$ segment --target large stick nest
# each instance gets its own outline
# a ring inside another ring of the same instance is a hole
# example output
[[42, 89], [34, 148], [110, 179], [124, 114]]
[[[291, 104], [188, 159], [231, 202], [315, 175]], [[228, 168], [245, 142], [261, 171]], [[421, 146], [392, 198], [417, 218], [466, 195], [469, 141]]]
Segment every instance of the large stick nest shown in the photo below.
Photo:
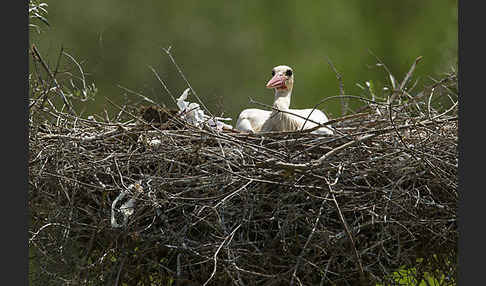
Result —
[[154, 106], [136, 111], [127, 107], [117, 122], [86, 119], [52, 109], [40, 109], [31, 113], [29, 128], [29, 201], [31, 219], [29, 244], [37, 251], [42, 274], [62, 283], [81, 281], [106, 285], [147, 285], [175, 281], [180, 285], [298, 285], [399, 283], [397, 276], [406, 272], [418, 281], [430, 275], [443, 283], [455, 280], [458, 230], [456, 217], [458, 152], [457, 147], [457, 101], [440, 108], [432, 103], [451, 97], [451, 89], [456, 88], [455, 75], [447, 77], [413, 97], [397, 88], [385, 102], [368, 101], [360, 112], [330, 121], [336, 132], [330, 137], [303, 132], [249, 134], [192, 127], [177, 118], [176, 113]]

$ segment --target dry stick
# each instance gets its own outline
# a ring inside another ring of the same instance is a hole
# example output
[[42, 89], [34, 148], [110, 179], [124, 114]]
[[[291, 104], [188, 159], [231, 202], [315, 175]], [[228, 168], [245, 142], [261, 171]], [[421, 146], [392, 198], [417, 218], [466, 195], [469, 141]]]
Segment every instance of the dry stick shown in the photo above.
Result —
[[318, 215], [316, 217], [314, 225], [311, 232], [308, 237], [305, 244], [304, 245], [302, 250], [297, 259], [297, 262], [294, 268], [294, 270], [292, 274], [292, 278], [290, 282], [290, 285], [294, 285], [294, 279], [298, 279], [296, 275], [296, 273], [303, 257], [305, 251], [312, 237], [315, 232], [321, 216], [326, 200], [322, 200]]
[[[333, 124], [338, 122], [361, 117], [369, 115], [369, 113], [356, 113], [358, 114], [354, 114], [345, 116], [338, 118], [333, 119], [328, 121], [326, 124]], [[329, 143], [331, 141], [325, 141], [320, 143], [319, 143], [309, 147], [297, 153], [290, 157], [290, 159], [296, 158], [297, 157], [308, 152], [309, 151], [321, 146]], [[351, 135], [344, 135], [341, 137], [335, 137], [332, 141], [350, 136]], [[314, 128], [310, 129], [308, 130], [314, 130]], [[354, 134], [357, 135], [359, 134]]]
[[[160, 129], [151, 123], [148, 122], [144, 120], [139, 116], [133, 114], [119, 106], [107, 97], [105, 97], [106, 100], [115, 107], [119, 109], [133, 118], [133, 119], [138, 120], [151, 127], [155, 130], [160, 131], [162, 131]], [[180, 120], [176, 117], [171, 117], [170, 120], [172, 120], [176, 122], [182, 124], [186, 124]], [[121, 124], [115, 124], [116, 126], [123, 127]], [[187, 125], [185, 126], [189, 126], [191, 125]]]
[[405, 86], [408, 81], [413, 73], [417, 64], [422, 58], [422, 56], [418, 56], [420, 57], [417, 57], [403, 80], [400, 85], [399, 88], [395, 93], [401, 93], [407, 95], [410, 99], [414, 99], [413, 98], [405, 89]]
[[[56, 63], [56, 67], [54, 72], [52, 73], [54, 76], [57, 75], [60, 65], [61, 60], [61, 56], [63, 52], [63, 46], [61, 46], [60, 52]], [[53, 108], [55, 111], [56, 109], [50, 101], [46, 93], [46, 95], [43, 99], [41, 106], [42, 108], [44, 105], [45, 101], [49, 102], [49, 103]], [[52, 81], [53, 84], [56, 84], [54, 83], [56, 82]], [[61, 108], [64, 109], [64, 106]], [[46, 65], [47, 67], [47, 64]]]
[[[416, 64], [420, 61], [422, 57], [418, 57], [410, 69], [401, 85], [399, 90], [394, 92], [394, 94], [397, 94], [401, 92], [403, 93], [404, 92], [403, 87], [415, 68]], [[407, 150], [412, 157], [416, 160], [420, 162], [419, 159], [406, 144], [403, 139], [401, 135], [399, 133], [397, 129], [396, 131], [397, 135], [399, 139], [402, 144]], [[432, 174], [440, 178], [439, 174], [438, 174], [433, 170], [437, 168], [436, 166], [435, 166], [425, 158], [423, 158], [424, 163], [431, 169], [429, 169]], [[392, 112], [390, 107], [389, 110], [389, 117], [393, 127], [396, 127], [392, 117]], [[433, 121], [430, 117], [430, 96], [429, 98], [429, 120]], [[393, 99], [392, 97], [390, 100], [390, 106]], [[436, 87], [432, 88], [432, 95], [434, 88]], [[433, 118], [437, 118], [437, 115], [436, 117]]]
[[[442, 116], [453, 110], [458, 104], [459, 101], [455, 101], [451, 98], [449, 94], [447, 94], [447, 95], [451, 101], [452, 102], [454, 103], [451, 108], [440, 114], [433, 117], [431, 117], [431, 104], [432, 98], [436, 89], [437, 85], [434, 85], [431, 89], [429, 97], [427, 104], [427, 111], [428, 111], [427, 115], [430, 120], [433, 120]], [[451, 90], [442, 84], [441, 85], [442, 87], [446, 89], [450, 92], [453, 93]]]
[[413, 64], [400, 85], [400, 90], [404, 90], [404, 88], [407, 82], [411, 76], [412, 75], [417, 63], [422, 59], [422, 56], [418, 56], [420, 57], [417, 57]]
[[137, 92], [124, 87], [118, 84], [117, 83], [117, 87], [121, 88], [121, 89], [125, 90], [125, 91], [140, 97], [144, 100], [154, 105], [161, 107], [161, 105], [155, 102], [151, 99], [147, 97], [142, 94]]
[[352, 246], [353, 250], [354, 258], [360, 272], [360, 277], [361, 283], [366, 283], [366, 277], [365, 279], [364, 271], [361, 260], [357, 251], [353, 236], [349, 229], [349, 227], [342, 213], [333, 191], [331, 185], [327, 182], [335, 205], [338, 211], [339, 216], [342, 222], [347, 234]]
[[456, 96], [458, 95], [457, 92], [451, 90], [451, 89], [444, 85], [447, 81], [452, 81], [456, 80], [456, 76], [457, 75], [453, 74], [445, 78], [438, 81], [431, 77], [428, 77], [435, 83], [430, 87], [433, 88], [434, 88], [440, 85], [447, 90], [452, 93], [456, 95]]
[[120, 264], [119, 270], [118, 270], [115, 282], [115, 284], [113, 285], [118, 286], [119, 281], [121, 272], [123, 268], [126, 257], [127, 256], [124, 256]]
[[390, 78], [392, 85], [392, 86], [395, 90], [396, 86], [395, 80], [391, 72], [385, 64], [377, 57], [372, 51], [368, 49], [368, 51], [371, 55], [375, 57], [375, 58], [378, 62], [379, 66], [382, 66], [388, 74]]
[[213, 137], [222, 139], [229, 142], [237, 144], [240, 146], [244, 146], [251, 147], [253, 151], [260, 153], [261, 155], [265, 155], [264, 151], [271, 153], [276, 156], [278, 156], [282, 157], [284, 155], [277, 151], [263, 146], [253, 144], [246, 141], [236, 140], [233, 136], [229, 136], [223, 133], [211, 133], [205, 130], [199, 130], [199, 132], [204, 134], [208, 136], [213, 136]]
[[[332, 64], [332, 63], [328, 57], [328, 62], [331, 66], [332, 68], [335, 72], [339, 81], [340, 87], [340, 96], [344, 96], [344, 90], [342, 81], [342, 77], [337, 71]], [[312, 111], [309, 114], [305, 120], [305, 121], [300, 131], [303, 131], [306, 123], [309, 121], [314, 122], [309, 119], [309, 118], [314, 110], [316, 110], [318, 107], [323, 101], [321, 101], [313, 107]], [[347, 109], [347, 102], [345, 102], [344, 98], [345, 97], [341, 97], [342, 110], [342, 114], [341, 114], [343, 117]], [[313, 122], [318, 125], [314, 127], [309, 130], [308, 128], [308, 132], [311, 132], [320, 128], [321, 128], [324, 123], [317, 123]], [[324, 124], [326, 125], [330, 125], [329, 120]]]
[[33, 233], [32, 237], [29, 240], [29, 244], [32, 243], [36, 236], [45, 228], [49, 226], [61, 226], [65, 228], [67, 228], [68, 227], [60, 223], [46, 223], [48, 224], [44, 225], [43, 226], [39, 228], [37, 232]]
[[327, 274], [329, 269], [329, 267], [333, 258], [334, 258], [334, 255], [332, 255], [329, 259], [326, 265], [326, 268], [324, 270], [324, 274], [321, 280], [320, 286], [321, 285], [323, 285], [323, 281], [327, 278]]
[[[388, 105], [385, 103], [377, 102], [377, 101], [370, 99], [358, 96], [352, 95], [347, 95], [343, 94], [345, 95], [339, 95], [326, 97], [326, 98], [320, 101], [318, 105], [319, 105], [331, 99], [338, 98], [352, 98], [371, 103], [378, 105]], [[398, 104], [397, 106], [399, 106]]]
[[[388, 107], [389, 112], [388, 113], [390, 122], [399, 140], [408, 152], [417, 162], [421, 162], [414, 153], [404, 141], [403, 138], [399, 132], [397, 127], [393, 119], [392, 112], [392, 103], [396, 95], [403, 93], [403, 89], [406, 83], [415, 69], [416, 65], [421, 59], [423, 57], [418, 57], [413, 64], [410, 69], [406, 76], [400, 85], [398, 90], [395, 85], [393, 76], [384, 63], [375, 55], [375, 57], [378, 61], [385, 69], [389, 74], [390, 78], [392, 81], [393, 88], [394, 90], [392, 94], [389, 98]], [[435, 166], [434, 166], [425, 158], [423, 158], [426, 165], [430, 167], [430, 172], [439, 178], [439, 176], [434, 170]]]
[[63, 54], [73, 61], [76, 66], [77, 66], [80, 71], [81, 77], [82, 78], [81, 80], [83, 84], [83, 93], [85, 93], [86, 90], [86, 83], [85, 79], [84, 72], [82, 69], [81, 65], [73, 58], [75, 57], [73, 57], [67, 53], [63, 51], [62, 54]]
[[59, 134], [47, 134], [39, 137], [39, 140], [58, 139], [66, 139], [86, 142], [96, 140], [105, 139], [118, 133], [120, 133], [119, 135], [122, 135], [119, 129], [113, 129], [115, 130], [108, 131], [104, 133], [99, 134], [90, 136], [78, 136]]
[[63, 116], [65, 118], [69, 118], [84, 122], [85, 123], [92, 125], [99, 126], [97, 125], [110, 126], [120, 126], [129, 125], [130, 123], [131, 122], [119, 123], [111, 123], [95, 121], [78, 117], [74, 115], [69, 115], [71, 114], [64, 113], [57, 111], [49, 111], [49, 114], [55, 117], [59, 117]]
[[243, 269], [239, 267], [234, 263], [233, 266], [239, 271], [251, 274], [256, 276], [260, 276], [268, 278], [276, 278], [277, 276], [278, 275], [273, 275], [260, 273], [244, 269]]
[[331, 150], [319, 158], [314, 164], [319, 165], [320, 165], [328, 158], [341, 150], [358, 143], [372, 138], [379, 135], [379, 133], [375, 133], [377, 134], [368, 134], [354, 140], [341, 145], [338, 147]]
[[451, 111], [457, 106], [459, 101], [456, 101], [449, 109], [442, 113], [431, 118], [429, 119], [432, 121], [445, 115]]
[[[321, 127], [321, 123], [316, 123], [309, 119], [312, 114], [318, 107], [322, 102], [321, 100], [321, 103], [316, 104], [313, 108], [312, 110], [305, 119], [304, 123], [299, 131], [303, 131], [306, 123], [310, 121], [318, 125], [313, 128], [312, 127], [312, 131], [319, 129]], [[339, 73], [335, 68], [329, 58], [328, 57], [328, 62], [336, 74], [337, 77], [339, 82], [340, 88], [340, 95], [344, 95], [344, 90], [342, 81], [342, 77]], [[342, 110], [342, 114], [341, 114], [343, 117], [347, 109], [347, 104], [344, 99], [344, 97], [341, 98]], [[327, 123], [326, 121], [326, 125], [329, 125], [328, 121]]]
[[[116, 85], [120, 88], [132, 94], [136, 95], [140, 97], [144, 100], [150, 103], [159, 107], [163, 107], [162, 106], [151, 99], [147, 97], [142, 94], [124, 87], [120, 85]], [[182, 120], [181, 121], [178, 117], [170, 116], [169, 115], [169, 120], [173, 120], [178, 123], [183, 124], [184, 124]], [[142, 119], [135, 116], [135, 119], [137, 119], [142, 121], [147, 124], [156, 129], [153, 125], [146, 122]], [[120, 108], [121, 107], [115, 106], [120, 109], [120, 115], [121, 113], [122, 112], [126, 112], [125, 110]], [[169, 90], [167, 88], [166, 90], [170, 95], [173, 99], [173, 97]]]
[[[362, 112], [364, 113], [358, 113], [344, 116], [332, 119], [328, 121], [324, 124], [322, 125], [326, 125], [333, 124], [339, 122], [357, 118], [369, 115], [371, 113], [367, 112]], [[312, 129], [314, 129], [313, 127]], [[311, 130], [310, 128], [309, 130]]]
[[[51, 90], [53, 85], [54, 84], [52, 80], [48, 82], [47, 87], [43, 80], [42, 80], [40, 72], [38, 69], [36, 62], [37, 61], [32, 61], [34, 62], [34, 66], [38, 75], [38, 80], [40, 80], [42, 85], [43, 89], [42, 93], [35, 99], [30, 104], [28, 108], [30, 109], [33, 106], [41, 99], [43, 100], [41, 106], [43, 106], [45, 102], [47, 95]], [[31, 52], [32, 55], [34, 59], [36, 58], [34, 52]]]
[[[337, 70], [334, 66], [331, 60], [327, 56], [327, 61], [335, 73], [337, 78], [339, 82], [339, 86], [340, 94], [342, 96], [344, 96], [344, 86], [342, 78], [342, 76]], [[343, 117], [348, 109], [348, 105], [346, 99], [345, 101], [345, 97], [341, 97], [341, 107], [342, 107], [341, 112], [341, 114]]]
[[449, 118], [439, 121], [433, 121], [425, 120], [421, 122], [414, 124], [409, 124], [398, 126], [388, 127], [383, 129], [372, 131], [368, 131], [372, 134], [367, 134], [339, 146], [331, 150], [322, 156], [318, 159], [307, 163], [299, 164], [287, 163], [279, 161], [272, 163], [276, 167], [286, 168], [294, 170], [307, 170], [312, 168], [317, 167], [325, 162], [329, 157], [337, 152], [355, 144], [368, 140], [374, 137], [395, 131], [395, 127], [398, 130], [410, 128], [416, 126], [424, 126], [432, 124], [440, 123], [457, 120], [459, 118], [457, 116]]
[[224, 240], [220, 245], [213, 256], [214, 265], [213, 270], [211, 275], [208, 279], [203, 285], [204, 286], [208, 284], [209, 282], [214, 276], [216, 272], [217, 268], [217, 256], [219, 252], [223, 246], [227, 241], [231, 241], [235, 233], [241, 226], [241, 224], [239, 224]]
[[[446, 86], [443, 85], [445, 82], [456, 79], [455, 78], [454, 74], [450, 76], [445, 78], [440, 80], [441, 81], [436, 81], [435, 79], [431, 78], [435, 83], [430, 87], [427, 88], [431, 89], [431, 90], [440, 85], [445, 88], [449, 90]], [[413, 100], [416, 101], [421, 98], [425, 96], [427, 94], [423, 91], [413, 97]], [[453, 93], [457, 95], [455, 92], [451, 91], [451, 93]]]
[[240, 192], [241, 190], [246, 189], [246, 188], [249, 184], [253, 182], [253, 180], [249, 180], [246, 184], [234, 191], [226, 196], [213, 207], [216, 208], [221, 204], [222, 204], [227, 200], [231, 198], [236, 194]]
[[[40, 71], [36, 62], [37, 61], [33, 61], [33, 65], [35, 69], [37, 76], [39, 82], [43, 89], [43, 92], [35, 99], [32, 102], [28, 107], [29, 109], [37, 103], [39, 99], [44, 98], [49, 91], [50, 91], [53, 84], [53, 82], [51, 81], [46, 85], [45, 81], [43, 79]], [[33, 51], [32, 50], [31, 54], [34, 59], [35, 59], [35, 55]], [[34, 90], [34, 87], [31, 86], [32, 92], [33, 94]]]
[[160, 78], [158, 74], [152, 66], [149, 66], [149, 67], [155, 75], [159, 82], [161, 83], [165, 90], [167, 92], [174, 102], [174, 103], [178, 103], [177, 102], [175, 98], [171, 92], [168, 88], [164, 81]]
[[[417, 63], [419, 62], [422, 57], [418, 57], [413, 64], [410, 69], [406, 76], [400, 85], [399, 89], [394, 91], [391, 96], [389, 102], [388, 108], [389, 112], [389, 118], [390, 122], [394, 128], [395, 132], [403, 146], [408, 150], [414, 159], [418, 161], [418, 158], [414, 155], [412, 151], [404, 141], [403, 138], [396, 127], [396, 125], [393, 119], [392, 103], [395, 96], [401, 93], [403, 93], [403, 88], [413, 72]], [[378, 58], [377, 59], [380, 61]]]
[[350, 146], [377, 136], [382, 134], [380, 133], [374, 133], [372, 134], [365, 135], [357, 139], [350, 141], [335, 148], [331, 150], [316, 160], [312, 161], [308, 163], [298, 164], [287, 163], [281, 162], [275, 162], [273, 166], [295, 170], [307, 170], [320, 165], [328, 158], [332, 155]]
[[32, 48], [32, 49], [36, 56], [39, 61], [48, 74], [49, 76], [56, 86], [56, 89], [59, 93], [64, 103], [68, 108], [70, 113], [74, 115], [76, 114], [68, 102], [57, 80], [52, 72], [42, 58], [35, 45], [33, 43]]
[[170, 51], [171, 49], [170, 45], [167, 49], [163, 49], [169, 57], [172, 62], [175, 66], [179, 73], [186, 83], [190, 89], [201, 105], [211, 117], [214, 117], [209, 110], [200, 99], [195, 91], [192, 87], [180, 68], [173, 57]]
[[228, 159], [227, 158], [222, 145], [221, 143], [221, 139], [220, 138], [216, 138], [217, 142], [221, 152], [221, 157], [225, 162], [227, 166], [229, 171], [232, 172], [231, 164], [230, 163]]
[[[393, 119], [391, 106], [395, 95], [399, 94], [404, 92], [403, 89], [407, 81], [413, 72], [415, 68], [417, 63], [420, 61], [422, 57], [418, 57], [413, 64], [410, 69], [406, 76], [400, 85], [399, 89], [394, 91], [391, 97], [390, 96], [389, 108], [388, 106], [389, 112], [389, 118], [392, 125], [399, 140], [408, 152], [417, 162], [421, 162], [419, 159], [406, 143], [404, 142], [403, 138], [399, 132], [395, 123]], [[430, 172], [435, 175], [435, 176], [440, 177], [434, 170], [436, 167], [429, 162], [426, 158], [423, 158], [423, 163], [424, 161], [426, 165], [430, 167]]]

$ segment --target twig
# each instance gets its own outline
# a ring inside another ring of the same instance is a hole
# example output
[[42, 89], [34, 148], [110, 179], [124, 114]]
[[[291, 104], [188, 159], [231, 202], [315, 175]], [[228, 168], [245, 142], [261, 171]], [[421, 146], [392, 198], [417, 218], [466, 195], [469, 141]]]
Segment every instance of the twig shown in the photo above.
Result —
[[419, 57], [417, 57], [403, 80], [400, 85], [400, 90], [403, 91], [406, 84], [409, 79], [413, 73], [417, 64], [418, 63], [419, 63], [422, 58], [420, 55]]
[[[365, 135], [341, 145], [331, 150], [322, 156], [318, 159], [310, 162], [309, 163], [297, 164], [286, 163], [277, 161], [273, 162], [273, 165], [277, 167], [290, 169], [297, 170], [305, 170], [317, 167], [322, 164], [332, 155], [340, 151], [358, 143], [368, 140], [377, 136], [398, 130], [405, 129], [418, 126], [424, 126], [432, 124], [436, 124], [438, 121], [432, 121], [426, 120], [415, 124], [407, 124], [399, 126], [395, 126], [373, 131], [367, 131]], [[459, 118], [456, 116], [440, 121], [441, 122], [454, 121]]]
[[216, 272], [217, 268], [217, 256], [222, 247], [228, 242], [228, 243], [232, 240], [234, 235], [236, 232], [241, 226], [241, 224], [239, 224], [223, 241], [217, 249], [213, 256], [214, 266], [213, 265], [213, 270], [210, 276], [207, 280], [203, 285], [203, 286], [207, 285], [214, 276]]
[[292, 276], [290, 283], [290, 285], [294, 285], [294, 279], [298, 279], [296, 275], [296, 273], [300, 264], [306, 249], [312, 237], [316, 230], [326, 201], [322, 200], [320, 208], [315, 220], [313, 227], [310, 234], [309, 235], [297, 259], [297, 261], [293, 271]]
[[35, 54], [37, 59], [39, 60], [49, 76], [56, 86], [56, 89], [61, 96], [62, 99], [64, 103], [68, 108], [69, 112], [74, 115], [75, 115], [75, 113], [73, 109], [69, 103], [62, 90], [62, 87], [58, 84], [57, 80], [54, 75], [50, 70], [46, 63], [43, 60], [35, 45], [33, 43], [32, 48], [32, 50]]
[[351, 232], [350, 233], [349, 227], [342, 213], [338, 203], [334, 194], [332, 191], [331, 183], [330, 185], [328, 181], [328, 185], [331, 192], [332, 199], [335, 205], [342, 223], [345, 229], [351, 244], [355, 260], [355, 262], [360, 273], [360, 279], [364, 286], [366, 282], [366, 278], [364, 272], [364, 271], [361, 260], [354, 241], [354, 237]]
[[117, 274], [114, 286], [118, 286], [119, 281], [121, 272], [123, 268], [125, 262], [126, 256], [124, 256], [120, 264], [119, 268], [117, 272]]
[[344, 86], [342, 78], [342, 76], [337, 70], [334, 66], [332, 62], [329, 57], [327, 57], [327, 61], [330, 66], [335, 73], [337, 78], [339, 82], [339, 87], [341, 99], [341, 116], [344, 116], [346, 113], [348, 109], [348, 102], [347, 102], [345, 97], [343, 96], [345, 95], [344, 90]]
[[152, 104], [160, 107], [160, 104], [159, 104], [155, 102], [151, 99], [140, 93], [129, 89], [118, 84], [117, 86], [122, 89], [132, 94], [136, 95], [140, 97], [144, 100]]
[[175, 66], [179, 73], [186, 83], [187, 85], [191, 90], [191, 91], [197, 99], [200, 104], [211, 117], [214, 117], [207, 107], [205, 105], [201, 100], [194, 89], [193, 89], [191, 85], [183, 73], [181, 69], [176, 62], [170, 51], [171, 49], [170, 45], [168, 48], [164, 49], [163, 49], [170, 59]]
[[149, 66], [149, 67], [163, 87], [169, 95], [175, 104], [177, 103], [177, 102], [171, 91], [168, 88], [164, 81], [160, 78], [158, 74], [152, 66]]

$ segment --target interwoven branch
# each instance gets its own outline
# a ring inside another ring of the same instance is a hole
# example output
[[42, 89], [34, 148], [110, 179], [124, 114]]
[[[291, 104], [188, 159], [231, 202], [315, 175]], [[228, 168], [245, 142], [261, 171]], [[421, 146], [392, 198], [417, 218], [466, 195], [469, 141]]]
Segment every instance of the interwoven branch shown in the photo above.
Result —
[[[117, 122], [81, 118], [58, 110], [32, 109], [29, 122], [29, 202], [31, 218], [29, 245], [35, 250], [43, 274], [62, 284], [77, 281], [100, 281], [100, 285], [149, 284], [154, 281], [166, 284], [175, 279], [182, 285], [287, 285], [294, 283], [305, 285], [376, 283], [392, 285], [398, 281], [403, 269], [415, 269], [408, 274], [419, 281], [426, 275], [454, 281], [456, 274], [457, 219], [456, 214], [458, 196], [457, 181], [457, 102], [434, 106], [426, 95], [419, 98], [396, 101], [391, 105], [370, 103], [369, 112], [336, 118], [331, 122], [337, 133], [331, 137], [302, 132], [247, 134], [227, 130], [219, 132], [189, 126], [176, 117], [176, 113], [153, 107], [136, 110], [125, 107]], [[433, 97], [438, 100], [457, 83], [449, 80], [435, 86]]]

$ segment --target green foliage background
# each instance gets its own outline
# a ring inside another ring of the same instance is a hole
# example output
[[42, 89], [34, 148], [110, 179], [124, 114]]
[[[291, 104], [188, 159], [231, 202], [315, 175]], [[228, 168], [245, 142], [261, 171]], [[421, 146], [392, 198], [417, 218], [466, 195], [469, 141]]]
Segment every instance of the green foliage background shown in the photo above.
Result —
[[[152, 65], [176, 97], [187, 87], [162, 49], [171, 46], [173, 55], [199, 96], [213, 113], [236, 118], [241, 109], [250, 107], [249, 98], [271, 105], [273, 92], [264, 88], [273, 66], [286, 63], [294, 68], [296, 80], [292, 104], [294, 108], [309, 107], [322, 99], [339, 93], [339, 84], [334, 73], [326, 61], [328, 57], [343, 77], [346, 94], [362, 95], [356, 84], [372, 80], [378, 89], [387, 78], [369, 51], [378, 56], [399, 80], [403, 78], [416, 57], [424, 56], [414, 75], [419, 78], [419, 85], [430, 84], [429, 76], [435, 77], [457, 65], [457, 0], [365, 1], [361, 0], [295, 1], [254, 0], [242, 1], [198, 1], [194, 0], [174, 1], [78, 0], [47, 0], [49, 27], [44, 27], [41, 34], [30, 31], [30, 39], [46, 57], [51, 66], [55, 66], [61, 48], [81, 62], [89, 82], [94, 82], [99, 90], [94, 99], [83, 103], [84, 115], [114, 109], [106, 98], [118, 103], [139, 102], [140, 98], [126, 92], [117, 85], [142, 93], [153, 100], [171, 107], [176, 107], [148, 67]], [[330, 100], [322, 109], [333, 117], [340, 116], [339, 100]]]

